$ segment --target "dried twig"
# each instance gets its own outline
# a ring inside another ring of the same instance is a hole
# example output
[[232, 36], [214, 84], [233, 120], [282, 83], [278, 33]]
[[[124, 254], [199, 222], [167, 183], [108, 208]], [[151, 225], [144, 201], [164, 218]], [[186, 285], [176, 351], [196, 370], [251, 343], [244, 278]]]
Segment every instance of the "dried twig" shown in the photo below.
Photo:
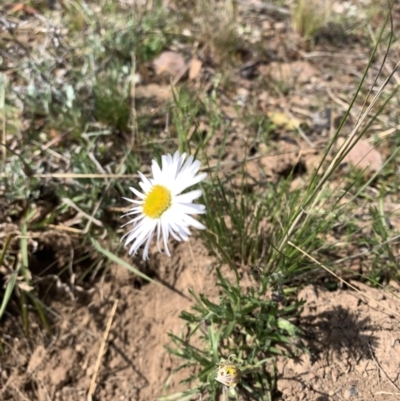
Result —
[[350, 288], [370, 301], [376, 302], [377, 304], [383, 308], [388, 310], [393, 314], [397, 316], [400, 316], [399, 312], [389, 307], [384, 305], [378, 301], [368, 295], [364, 293], [358, 289], [353, 285], [339, 276], [333, 271], [324, 265], [306, 252], [300, 248], [298, 247], [290, 241], [288, 241], [288, 244], [297, 250], [312, 261], [324, 269], [333, 276], [341, 282], [345, 284]]
[[388, 380], [396, 390], [400, 392], [400, 388], [392, 381], [386, 372], [381, 366], [377, 360], [375, 356], [371, 346], [369, 342], [368, 341], [368, 345], [370, 352], [372, 358], [379, 369], [386, 377]]
[[4, 383], [1, 364], [0, 362], [0, 390], [4, 387]]
[[111, 311], [103, 337], [102, 341], [97, 358], [96, 363], [94, 370], [87, 397], [87, 401], [92, 401], [92, 397], [95, 391], [96, 387], [96, 381], [100, 366], [102, 358], [104, 354], [105, 348], [112, 323], [118, 304], [118, 300], [115, 300]]

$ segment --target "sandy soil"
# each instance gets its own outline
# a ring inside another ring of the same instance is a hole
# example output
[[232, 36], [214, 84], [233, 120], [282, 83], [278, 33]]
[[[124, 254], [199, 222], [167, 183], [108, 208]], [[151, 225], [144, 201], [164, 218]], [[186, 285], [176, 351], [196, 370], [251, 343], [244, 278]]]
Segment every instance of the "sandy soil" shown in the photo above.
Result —
[[278, 385], [282, 400], [398, 400], [400, 396], [399, 363], [400, 364], [399, 322], [400, 302], [394, 296], [380, 290], [370, 288], [360, 283], [354, 284], [362, 291], [362, 295], [350, 289], [331, 292], [319, 287], [309, 286], [302, 290], [299, 297], [307, 300], [302, 318], [310, 353], [297, 361], [287, 359], [278, 361], [279, 378]]
[[[114, 265], [102, 281], [97, 284], [93, 293], [74, 301], [66, 301], [64, 296], [54, 300], [51, 307], [62, 317], [56, 335], [49, 340], [41, 330], [33, 341], [28, 341], [15, 327], [11, 318], [6, 322], [10, 335], [7, 342], [15, 358], [2, 361], [3, 370], [1, 396], [2, 400], [75, 401], [86, 400], [90, 387], [95, 400], [129, 400], [152, 401], [162, 394], [169, 394], [163, 387], [177, 363], [166, 351], [164, 345], [169, 343], [168, 332], [179, 334], [184, 327], [178, 313], [190, 307], [189, 287], [213, 296], [219, 295], [214, 285], [213, 260], [199, 242], [192, 240], [191, 245], [181, 244], [177, 247], [172, 258], [160, 255], [153, 258], [151, 264], [160, 267], [159, 279], [167, 285], [148, 284], [139, 286], [133, 275], [121, 267]], [[278, 359], [278, 400], [393, 400], [400, 395], [399, 367], [400, 359], [399, 328], [400, 302], [390, 294], [356, 283], [363, 295], [347, 288], [332, 293], [321, 287], [307, 286], [298, 296], [307, 301], [300, 322], [305, 331], [305, 339], [311, 354], [302, 356], [297, 360]], [[169, 379], [170, 393], [184, 389], [179, 383], [181, 376], [177, 374]], [[111, 325], [101, 363], [96, 364], [108, 323]], [[91, 387], [92, 377], [96, 377], [95, 386]], [[118, 306], [113, 314], [114, 303]]]

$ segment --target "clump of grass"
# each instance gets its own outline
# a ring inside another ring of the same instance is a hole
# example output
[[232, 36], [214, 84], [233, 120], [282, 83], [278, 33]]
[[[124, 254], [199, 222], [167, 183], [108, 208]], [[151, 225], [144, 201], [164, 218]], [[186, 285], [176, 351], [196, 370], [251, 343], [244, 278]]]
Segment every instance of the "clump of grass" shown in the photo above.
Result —
[[293, 3], [292, 14], [291, 18], [293, 30], [305, 39], [312, 39], [317, 32], [328, 23], [331, 13], [331, 2], [328, 0], [298, 0]]
[[[7, 278], [3, 297], [0, 306], [0, 320], [3, 316], [7, 306], [12, 296], [18, 300], [20, 311], [20, 315], [22, 319], [22, 326], [25, 334], [29, 335], [30, 320], [28, 315], [29, 305], [33, 306], [43, 325], [49, 334], [51, 330], [50, 326], [46, 317], [46, 313], [41, 301], [37, 297], [34, 290], [31, 273], [29, 268], [27, 227], [26, 220], [21, 222], [20, 233], [20, 255], [11, 255], [7, 252], [12, 238], [12, 234], [7, 237], [0, 257], [0, 266], [4, 266], [3, 275], [5, 270]], [[31, 210], [25, 215], [28, 220], [32, 214]]]
[[212, 0], [195, 2], [195, 19], [192, 15], [188, 19], [189, 22], [188, 29], [192, 31], [194, 37], [201, 41], [204, 45], [204, 52], [211, 53], [214, 61], [219, 64], [232, 61], [232, 56], [239, 46], [240, 39], [235, 22], [235, 3], [231, 0], [218, 1]]
[[[20, 83], [16, 92], [23, 107], [25, 116], [30, 117], [32, 122], [32, 132], [37, 131], [33, 123], [40, 118], [44, 120], [41, 126], [42, 130], [51, 129], [68, 130], [76, 139], [90, 127], [96, 127], [100, 130], [117, 130], [128, 133], [131, 128], [129, 124], [131, 111], [130, 82], [134, 58], [139, 63], [147, 62], [156, 56], [169, 42], [167, 22], [172, 24], [172, 18], [168, 18], [167, 13], [164, 8], [158, 5], [150, 12], [138, 16], [121, 8], [114, 2], [104, 0], [99, 8], [93, 7], [83, 2], [75, 2], [67, 5], [62, 19], [52, 28], [57, 32], [65, 32], [54, 40], [48, 38], [48, 45], [41, 52], [34, 46], [29, 56], [22, 59], [18, 71], [18, 79]], [[18, 35], [18, 25], [16, 31]]]

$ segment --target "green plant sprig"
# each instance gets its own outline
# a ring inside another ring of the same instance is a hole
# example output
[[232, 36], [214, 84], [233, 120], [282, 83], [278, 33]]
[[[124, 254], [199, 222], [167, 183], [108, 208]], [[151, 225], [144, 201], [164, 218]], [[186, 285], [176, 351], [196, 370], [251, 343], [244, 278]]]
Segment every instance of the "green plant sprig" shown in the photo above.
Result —
[[[294, 302], [287, 306], [279, 304], [271, 299], [258, 295], [252, 290], [247, 294], [239, 287], [232, 285], [217, 268], [217, 284], [222, 291], [218, 302], [212, 302], [203, 294], [197, 295], [191, 290], [195, 303], [191, 312], [182, 312], [181, 317], [186, 323], [189, 335], [180, 336], [170, 333], [170, 337], [175, 347], [167, 346], [167, 350], [184, 361], [174, 372], [187, 368], [194, 369], [183, 382], [193, 385], [188, 391], [179, 395], [186, 396], [202, 393], [204, 400], [213, 400], [219, 390], [215, 383], [215, 368], [222, 356], [226, 356], [233, 353], [237, 355], [239, 360], [243, 362], [242, 378], [238, 385], [238, 391], [245, 391], [250, 398], [256, 400], [269, 400], [272, 392], [274, 379], [273, 356], [280, 355], [294, 355], [305, 350], [300, 340], [301, 332], [291, 321], [300, 311], [304, 301]], [[166, 400], [178, 399], [178, 394], [160, 398]], [[202, 347], [192, 345], [193, 340], [201, 342]]]

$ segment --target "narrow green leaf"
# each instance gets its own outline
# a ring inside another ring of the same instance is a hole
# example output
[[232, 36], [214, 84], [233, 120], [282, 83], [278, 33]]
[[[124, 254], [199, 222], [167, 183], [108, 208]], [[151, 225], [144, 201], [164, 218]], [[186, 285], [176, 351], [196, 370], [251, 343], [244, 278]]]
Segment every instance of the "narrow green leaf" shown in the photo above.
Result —
[[160, 283], [152, 279], [143, 273], [120, 258], [109, 251], [103, 248], [95, 239], [91, 238], [91, 241], [96, 250], [97, 250], [112, 261], [120, 265], [138, 276], [150, 282], [154, 283], [158, 285], [162, 285]]
[[15, 286], [16, 281], [17, 277], [17, 272], [13, 272], [10, 277], [7, 283], [4, 295], [0, 309], [0, 319], [1, 319], [4, 313], [12, 293]]

